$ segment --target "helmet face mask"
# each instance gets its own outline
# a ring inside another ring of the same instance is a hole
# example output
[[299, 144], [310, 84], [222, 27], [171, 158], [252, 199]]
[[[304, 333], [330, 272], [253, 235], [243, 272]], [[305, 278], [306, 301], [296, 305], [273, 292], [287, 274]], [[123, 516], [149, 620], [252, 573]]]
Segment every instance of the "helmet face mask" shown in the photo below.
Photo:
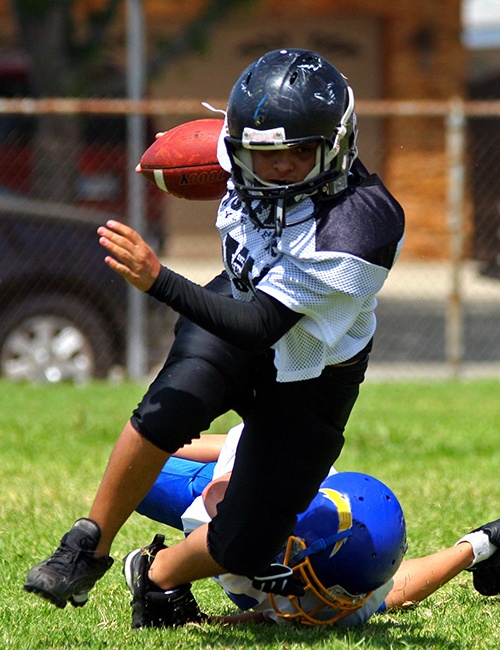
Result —
[[[320, 194], [333, 195], [347, 188], [347, 176], [356, 154], [356, 122], [354, 112], [354, 96], [345, 79], [337, 69], [317, 54], [306, 50], [291, 49], [270, 52], [248, 67], [233, 87], [228, 104], [227, 118], [229, 135], [225, 139], [227, 149], [231, 164], [235, 190], [247, 202], [264, 199], [284, 208], [305, 198]], [[316, 163], [310, 174], [300, 182], [281, 185], [269, 183], [253, 174], [251, 150], [264, 150], [283, 149], [309, 143], [318, 143]]]
[[304, 597], [270, 598], [272, 605], [279, 617], [309, 625], [331, 624], [353, 613], [361, 607], [375, 590], [391, 579], [399, 566], [406, 551], [406, 528], [402, 509], [396, 497], [388, 487], [373, 477], [358, 472], [343, 472], [329, 477], [322, 482], [319, 492], [306, 511], [299, 516], [293, 534], [289, 539], [284, 555], [279, 561], [293, 569], [294, 575], [304, 585]]
[[350, 595], [338, 585], [327, 589], [318, 578], [312, 566], [309, 556], [304, 557], [298, 564], [293, 565], [293, 557], [307, 548], [304, 540], [294, 536], [289, 537], [283, 563], [288, 566], [293, 566], [294, 577], [303, 584], [305, 593], [302, 597], [288, 596], [290, 607], [284, 608], [271, 593], [269, 597], [274, 610], [280, 618], [306, 625], [330, 625], [353, 613], [362, 607], [371, 595], [372, 591], [365, 594]]

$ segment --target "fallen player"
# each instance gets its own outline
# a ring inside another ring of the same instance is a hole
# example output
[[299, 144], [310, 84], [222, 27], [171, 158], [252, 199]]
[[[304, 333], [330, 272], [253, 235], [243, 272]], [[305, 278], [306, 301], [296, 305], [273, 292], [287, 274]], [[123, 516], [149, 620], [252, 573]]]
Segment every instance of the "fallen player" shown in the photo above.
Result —
[[[141, 615], [133, 614], [132, 628], [148, 618], [144, 608], [148, 592], [156, 595], [150, 606], [164, 608], [164, 626], [181, 625], [191, 621], [211, 620], [228, 624], [250, 621], [273, 622], [293, 621], [305, 624], [355, 625], [365, 623], [374, 613], [421, 602], [464, 570], [472, 570], [474, 586], [482, 595], [491, 596], [500, 594], [500, 554], [496, 553], [500, 540], [500, 519], [485, 525], [463, 537], [453, 546], [423, 557], [403, 560], [406, 544], [404, 517], [397, 499], [387, 487], [369, 475], [352, 472], [337, 473], [333, 468], [309, 507], [299, 518], [284, 555], [277, 557], [275, 580], [292, 578], [295, 592], [288, 595], [271, 594], [269, 576], [253, 579], [227, 574], [216, 577], [216, 581], [243, 613], [225, 617], [208, 617], [200, 612], [193, 597], [179, 608], [167, 598], [163, 602], [155, 583], [141, 584]], [[230, 429], [227, 436], [207, 435], [180, 450], [176, 457], [169, 460], [151, 491], [137, 509], [139, 513], [184, 531], [186, 535], [211, 519], [227, 488], [242, 425]], [[132, 552], [126, 557], [124, 570], [128, 585], [134, 596], [137, 589], [131, 579], [133, 562], [150, 562], [150, 553], [162, 553], [163, 536], [157, 536], [150, 546]], [[157, 609], [151, 617], [157, 622]]]

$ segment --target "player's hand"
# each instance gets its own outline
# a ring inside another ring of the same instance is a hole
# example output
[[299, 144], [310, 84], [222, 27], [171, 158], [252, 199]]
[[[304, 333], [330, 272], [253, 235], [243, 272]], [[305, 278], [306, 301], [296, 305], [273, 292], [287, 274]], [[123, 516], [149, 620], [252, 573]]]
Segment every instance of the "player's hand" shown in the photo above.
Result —
[[110, 219], [105, 226], [98, 227], [99, 243], [111, 254], [103, 260], [108, 266], [135, 287], [146, 292], [154, 283], [161, 269], [161, 264], [155, 253], [136, 231], [123, 223]]
[[290, 567], [276, 563], [272, 563], [269, 567], [261, 576], [253, 576], [252, 583], [253, 587], [267, 593], [271, 593], [277, 595], [288, 596], [292, 595], [299, 596], [304, 596], [304, 590], [303, 585], [293, 576], [293, 571]]

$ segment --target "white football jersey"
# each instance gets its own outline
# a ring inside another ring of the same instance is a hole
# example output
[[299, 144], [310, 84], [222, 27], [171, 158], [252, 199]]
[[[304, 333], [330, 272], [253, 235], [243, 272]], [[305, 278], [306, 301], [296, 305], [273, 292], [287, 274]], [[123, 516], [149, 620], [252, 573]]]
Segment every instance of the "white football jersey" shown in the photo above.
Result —
[[[263, 203], [254, 201], [252, 205], [260, 222], [270, 227], [260, 227], [249, 218], [247, 210], [235, 193], [229, 192], [222, 201], [218, 212], [217, 225], [221, 236], [225, 268], [232, 282], [233, 297], [240, 300], [250, 300], [257, 287], [294, 311], [305, 315], [274, 345], [278, 380], [283, 382], [310, 379], [320, 375], [325, 366], [344, 362], [362, 350], [373, 336], [376, 326], [375, 309], [377, 302], [375, 296], [383, 285], [389, 270], [399, 253], [402, 242], [402, 225], [394, 215], [398, 212], [386, 198], [391, 196], [380, 186], [374, 184], [358, 190], [344, 200], [315, 214], [315, 206], [310, 198], [287, 208], [286, 226], [278, 239], [270, 223], [269, 210]], [[392, 254], [385, 257], [378, 252], [392, 247]], [[371, 201], [364, 201], [367, 194]]]

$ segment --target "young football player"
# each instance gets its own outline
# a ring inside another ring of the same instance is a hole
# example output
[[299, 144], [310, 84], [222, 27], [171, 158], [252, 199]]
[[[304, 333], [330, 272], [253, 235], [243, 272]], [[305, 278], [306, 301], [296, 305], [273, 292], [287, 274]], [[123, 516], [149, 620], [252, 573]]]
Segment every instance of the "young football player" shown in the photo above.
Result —
[[198, 579], [227, 572], [247, 576], [263, 576], [293, 530], [299, 513], [307, 509], [344, 445], [344, 430], [365, 374], [376, 324], [375, 311], [377, 295], [399, 254], [404, 234], [404, 211], [375, 174], [370, 174], [357, 157], [354, 94], [342, 74], [321, 56], [308, 50], [284, 49], [268, 53], [250, 65], [235, 83], [228, 100], [225, 146], [232, 177], [217, 214], [225, 271], [204, 288], [194, 284], [161, 264], [151, 248], [129, 227], [113, 219], [98, 230], [108, 265], [132, 285], [164, 302], [182, 314], [175, 341], [165, 364], [125, 426], [113, 450], [88, 518], [76, 522], [52, 557], [36, 565], [29, 573], [24, 588], [63, 608], [68, 601], [77, 606], [85, 605], [90, 587], [111, 567], [110, 547], [117, 532], [151, 488], [169, 456], [208, 428], [215, 418], [231, 409], [240, 414], [245, 423], [229, 486], [215, 516], [180, 543], [160, 551], [151, 566], [137, 566], [147, 573], [133, 578], [137, 582], [151, 580], [177, 600], [187, 597], [184, 585]]

